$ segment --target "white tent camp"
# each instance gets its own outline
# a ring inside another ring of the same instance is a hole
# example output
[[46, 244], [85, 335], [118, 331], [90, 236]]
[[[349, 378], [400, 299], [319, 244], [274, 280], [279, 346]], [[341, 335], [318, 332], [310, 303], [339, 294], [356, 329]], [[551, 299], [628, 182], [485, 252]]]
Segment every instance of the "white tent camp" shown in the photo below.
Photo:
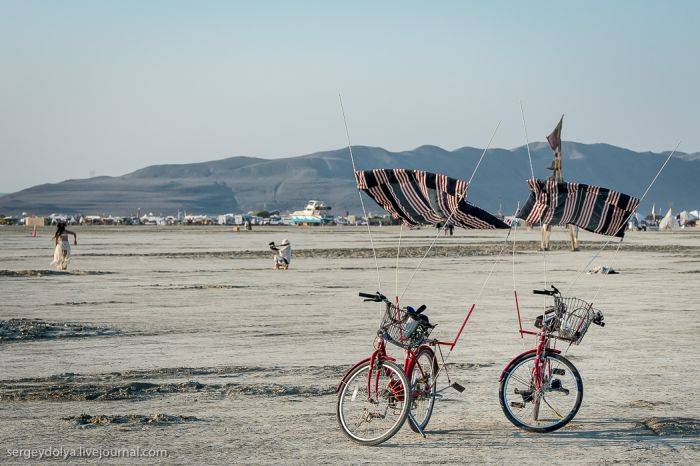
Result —
[[681, 227], [691, 226], [695, 224], [699, 219], [697, 211], [693, 211], [689, 212], [687, 211], [683, 211], [678, 215]]
[[659, 230], [674, 230], [679, 228], [679, 224], [673, 213], [670, 207], [666, 214], [663, 218], [659, 223]]
[[629, 229], [640, 228], [644, 223], [644, 219], [642, 215], [636, 212], [630, 216], [630, 217], [628, 221], [628, 227]]

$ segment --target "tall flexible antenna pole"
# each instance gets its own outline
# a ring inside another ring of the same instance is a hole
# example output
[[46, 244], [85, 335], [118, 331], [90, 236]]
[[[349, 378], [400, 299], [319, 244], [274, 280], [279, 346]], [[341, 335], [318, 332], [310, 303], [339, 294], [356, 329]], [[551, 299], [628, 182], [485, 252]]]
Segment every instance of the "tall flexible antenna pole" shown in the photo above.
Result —
[[[526, 123], [523, 105], [521, 100], [520, 102], [521, 117], [523, 125], [525, 142], [527, 150], [532, 179], [534, 180], [535, 178], [533, 166], [529, 144], [529, 140]], [[547, 272], [546, 255], [546, 251], [544, 250], [542, 251], [543, 257], [543, 266], [544, 288], [548, 287], [547, 286]], [[546, 306], [546, 298], [545, 300], [544, 306]], [[544, 226], [540, 227], [544, 229]], [[537, 184], [534, 185], [537, 186]]]
[[[378, 287], [377, 291], [381, 291], [381, 281], [376, 250], [374, 244], [371, 230], [369, 216], [368, 218], [361, 190], [357, 190], [359, 197], [364, 217], [367, 223], [367, 229], [371, 245], [376, 269]], [[348, 148], [351, 160], [353, 171], [353, 177], [356, 177], [356, 166], [352, 149], [351, 141], [341, 93], [339, 91], [339, 101], [344, 124]]]
[[[622, 224], [623, 226], [629, 222], [629, 220], [634, 214], [642, 203], [671, 158], [675, 153], [682, 142], [680, 140], [671, 153], [667, 157], [648, 186], [647, 187], [641, 197], [637, 208], [628, 215]], [[600, 254], [615, 237], [610, 237], [603, 245], [593, 256], [579, 273], [567, 286], [567, 292], [583, 274], [586, 270], [595, 260]], [[623, 242], [621, 238], [620, 243]]]
[[[430, 244], [428, 249], [422, 257], [417, 266], [413, 271], [409, 279], [400, 296], [401, 299], [413, 280], [417, 272], [420, 268], [423, 262], [437, 241], [449, 222], [452, 218], [454, 214], [454, 210], [453, 210]], [[495, 128], [487, 145], [483, 151], [471, 175], [467, 184], [467, 188], [460, 199], [458, 200], [457, 204], [466, 198], [472, 181], [485, 155], [490, 147], [495, 135], [501, 124], [500, 120]]]
[[529, 141], [526, 124], [525, 119], [524, 111], [522, 101], [520, 101], [520, 105], [521, 115], [523, 125], [524, 133], [524, 137], [527, 151], [531, 173], [531, 179], [535, 179], [534, 171], [533, 166], [531, 154], [529, 146]]
[[401, 223], [398, 241], [397, 250], [396, 260], [395, 281], [395, 291], [396, 305], [399, 306], [399, 294], [398, 296], [399, 288], [399, 266], [400, 250], [402, 235], [404, 225], [405, 224]]

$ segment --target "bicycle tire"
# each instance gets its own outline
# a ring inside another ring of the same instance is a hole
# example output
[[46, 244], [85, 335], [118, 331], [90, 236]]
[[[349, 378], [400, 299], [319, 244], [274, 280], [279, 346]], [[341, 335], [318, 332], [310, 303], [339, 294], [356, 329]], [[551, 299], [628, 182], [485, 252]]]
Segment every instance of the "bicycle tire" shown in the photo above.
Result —
[[547, 354], [546, 358], [557, 360], [566, 366], [570, 371], [576, 383], [577, 389], [576, 400], [566, 416], [562, 417], [561, 421], [549, 426], [540, 427], [527, 424], [516, 418], [508, 407], [506, 399], [506, 387], [508, 386], [510, 378], [514, 371], [525, 362], [532, 360], [537, 356], [533, 353], [525, 355], [513, 362], [504, 375], [499, 388], [499, 399], [501, 407], [506, 417], [512, 424], [521, 429], [532, 432], [541, 433], [548, 433], [560, 429], [569, 423], [576, 415], [582, 403], [583, 395], [583, 383], [579, 372], [570, 360], [558, 354]]
[[339, 424], [343, 433], [356, 443], [367, 446], [373, 446], [378, 445], [386, 441], [392, 437], [400, 430], [408, 416], [409, 409], [411, 405], [411, 399], [410, 386], [407, 378], [401, 367], [394, 363], [389, 361], [383, 361], [379, 363], [383, 368], [390, 370], [400, 383], [403, 394], [403, 404], [397, 420], [388, 430], [381, 435], [371, 438], [362, 438], [354, 434], [348, 427], [343, 412], [344, 398], [346, 393], [356, 376], [361, 372], [365, 372], [371, 370], [369, 362], [366, 362], [353, 369], [342, 385], [339, 391], [336, 406], [336, 413]]
[[[438, 363], [434, 351], [427, 346], [420, 349], [416, 354], [416, 363], [413, 368], [410, 377], [409, 382], [413, 383], [413, 374], [419, 366], [419, 362], [421, 358], [421, 354], [428, 354], [429, 361], [431, 361], [432, 371], [430, 378], [431, 392], [427, 413], [424, 420], [419, 424], [420, 430], [416, 426], [411, 418], [409, 416], [409, 425], [412, 430], [418, 434], [421, 430], [425, 431], [432, 415], [436, 399], [436, 382], [434, 378], [438, 371]], [[411, 411], [413, 411], [413, 402], [416, 400], [412, 398]], [[414, 390], [412, 386], [411, 392], [413, 398]]]

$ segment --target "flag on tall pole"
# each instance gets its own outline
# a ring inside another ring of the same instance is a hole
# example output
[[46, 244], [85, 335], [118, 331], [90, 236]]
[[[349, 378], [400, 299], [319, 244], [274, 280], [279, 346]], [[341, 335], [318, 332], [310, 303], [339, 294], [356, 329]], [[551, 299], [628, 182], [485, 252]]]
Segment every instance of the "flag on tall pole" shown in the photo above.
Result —
[[551, 134], [547, 136], [547, 140], [551, 148], [557, 155], [561, 156], [561, 134], [563, 122], [563, 114], [561, 119]]
[[551, 149], [554, 151], [554, 159], [549, 169], [553, 171], [552, 179], [558, 182], [563, 181], [562, 164], [562, 158], [561, 135], [563, 123], [563, 114], [561, 119], [551, 134], [546, 137]]

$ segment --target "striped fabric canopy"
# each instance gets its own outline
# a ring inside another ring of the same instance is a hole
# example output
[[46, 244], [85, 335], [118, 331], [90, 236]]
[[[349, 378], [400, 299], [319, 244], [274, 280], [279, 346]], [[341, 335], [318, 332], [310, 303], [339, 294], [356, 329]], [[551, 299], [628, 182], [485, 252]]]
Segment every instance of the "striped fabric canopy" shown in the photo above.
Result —
[[507, 224], [485, 211], [468, 203], [464, 199], [468, 186], [466, 181], [451, 178], [444, 175], [419, 170], [401, 169], [375, 169], [355, 172], [358, 188], [366, 193], [396, 219], [402, 219], [405, 224], [411, 226], [442, 223], [447, 221], [451, 224], [469, 229], [483, 229], [510, 228]]
[[529, 179], [528, 183], [531, 190], [530, 196], [525, 204], [521, 207], [516, 216], [532, 224], [538, 223], [564, 225], [571, 224], [576, 225], [588, 231], [610, 236], [624, 237], [626, 221], [636, 209], [639, 203], [639, 199], [616, 191], [601, 187], [570, 182], [556, 182], [552, 180], [541, 180]]

